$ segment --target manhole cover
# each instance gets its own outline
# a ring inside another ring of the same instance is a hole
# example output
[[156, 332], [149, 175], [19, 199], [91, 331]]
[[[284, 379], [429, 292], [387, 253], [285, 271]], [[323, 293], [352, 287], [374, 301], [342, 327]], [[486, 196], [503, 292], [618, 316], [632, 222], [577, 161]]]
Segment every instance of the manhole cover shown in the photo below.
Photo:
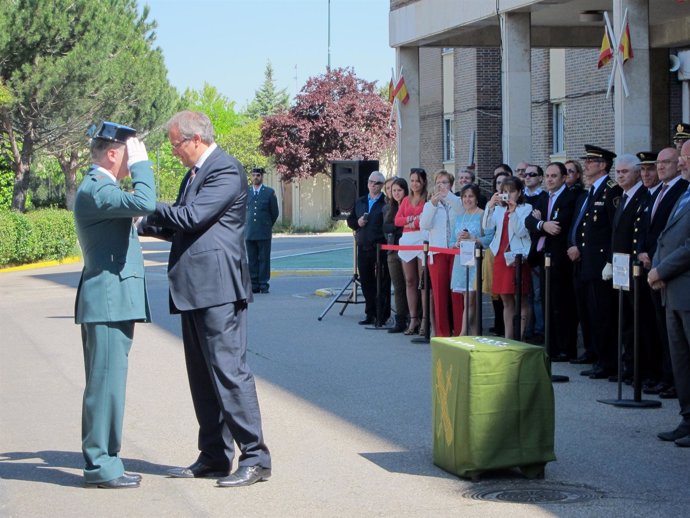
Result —
[[578, 487], [534, 485], [508, 488], [504, 486], [502, 487], [478, 488], [464, 493], [463, 497], [479, 500], [518, 503], [536, 504], [541, 503], [546, 504], [550, 503], [559, 504], [579, 503], [599, 499], [604, 496], [599, 491]]

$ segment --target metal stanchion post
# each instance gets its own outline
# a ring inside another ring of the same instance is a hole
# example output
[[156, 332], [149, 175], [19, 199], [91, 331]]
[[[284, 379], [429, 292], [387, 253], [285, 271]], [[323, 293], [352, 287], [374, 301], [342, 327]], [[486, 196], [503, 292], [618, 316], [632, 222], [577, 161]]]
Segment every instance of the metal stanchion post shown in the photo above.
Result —
[[483, 249], [480, 243], [476, 243], [475, 248], [476, 270], [476, 314], [475, 316], [477, 324], [477, 336], [483, 336], [483, 329], [482, 294], [483, 294], [482, 290], [483, 278], [482, 269]]
[[[550, 359], [553, 355], [553, 329], [551, 315], [551, 309], [552, 303], [551, 292], [552, 288], [551, 283], [551, 257], [550, 253], [544, 253], [544, 273], [545, 287], [544, 291], [545, 325], [545, 341], [546, 351], [549, 358], [549, 364], [551, 365]], [[551, 374], [551, 378], [552, 382], [569, 382], [569, 376]]]
[[520, 341], [522, 337], [521, 334], [522, 304], [522, 254], [517, 254], [515, 257], [516, 270], [515, 275], [515, 312], [513, 318], [513, 339]]
[[431, 284], [428, 266], [429, 242], [424, 240], [423, 245], [423, 283], [425, 290], [424, 296], [425, 298], [427, 311], [426, 320], [422, 320], [424, 325], [425, 323], [424, 336], [412, 339], [412, 343], [430, 343], [431, 314], [430, 307], [430, 302]]

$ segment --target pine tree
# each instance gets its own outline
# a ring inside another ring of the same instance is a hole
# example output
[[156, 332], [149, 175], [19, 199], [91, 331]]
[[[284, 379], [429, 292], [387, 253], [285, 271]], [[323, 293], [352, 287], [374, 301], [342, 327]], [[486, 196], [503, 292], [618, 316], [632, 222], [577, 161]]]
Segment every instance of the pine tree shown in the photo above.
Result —
[[274, 115], [274, 114], [285, 111], [289, 108], [289, 96], [286, 89], [277, 90], [275, 84], [273, 73], [273, 68], [269, 60], [266, 65], [265, 72], [265, 79], [263, 84], [260, 89], [255, 92], [255, 96], [247, 108], [247, 115], [253, 118], [262, 118]]

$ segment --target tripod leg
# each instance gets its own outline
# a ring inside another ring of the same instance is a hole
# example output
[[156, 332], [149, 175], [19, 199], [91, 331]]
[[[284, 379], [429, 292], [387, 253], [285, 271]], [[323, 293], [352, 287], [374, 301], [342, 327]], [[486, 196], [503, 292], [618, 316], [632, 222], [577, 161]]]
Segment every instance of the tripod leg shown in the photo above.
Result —
[[[353, 291], [357, 289], [357, 275], [355, 274], [341, 290], [331, 301], [324, 311], [319, 315], [318, 319], [320, 322], [323, 318], [349, 287], [354, 284]], [[342, 315], [345, 308], [350, 301], [350, 298], [348, 298], [343, 309], [341, 310], [340, 314]]]

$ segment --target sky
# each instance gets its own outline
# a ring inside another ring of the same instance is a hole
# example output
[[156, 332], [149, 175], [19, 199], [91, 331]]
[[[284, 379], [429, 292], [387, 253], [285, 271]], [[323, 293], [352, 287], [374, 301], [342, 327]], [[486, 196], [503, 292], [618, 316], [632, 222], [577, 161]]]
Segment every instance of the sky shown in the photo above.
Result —
[[[163, 51], [170, 81], [181, 93], [188, 87], [199, 91], [205, 82], [215, 87], [240, 109], [246, 106], [263, 83], [266, 64], [271, 61], [276, 88], [286, 89], [292, 99], [308, 78], [325, 73], [328, 60], [328, 0], [139, 0], [140, 7], [145, 3], [150, 7], [149, 19], [157, 22], [155, 46], [159, 46]], [[388, 46], [388, 24], [389, 0], [330, 0], [331, 41], [330, 48], [331, 68], [353, 67], [357, 76], [368, 81], [378, 80], [378, 87], [388, 83], [395, 60], [395, 51]]]

